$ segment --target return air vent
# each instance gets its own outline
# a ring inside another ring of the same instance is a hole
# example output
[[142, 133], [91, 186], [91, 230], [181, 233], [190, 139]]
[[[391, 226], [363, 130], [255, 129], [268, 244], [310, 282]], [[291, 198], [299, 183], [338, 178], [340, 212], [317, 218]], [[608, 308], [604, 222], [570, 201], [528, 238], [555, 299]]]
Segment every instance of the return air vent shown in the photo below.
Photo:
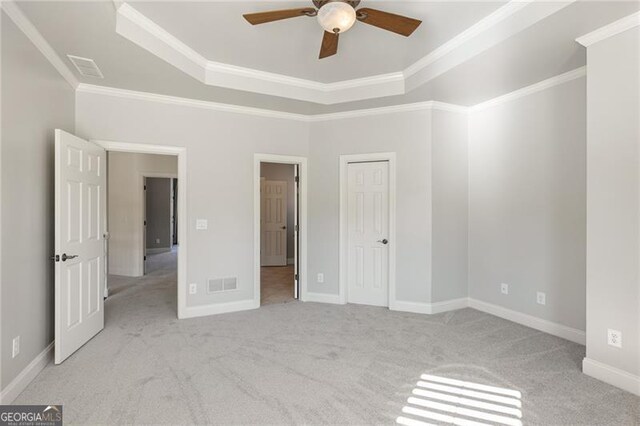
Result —
[[233, 277], [234, 278], [214, 279], [209, 279], [207, 287], [208, 293], [215, 293], [229, 291], [237, 290], [237, 278]]
[[102, 73], [96, 64], [92, 59], [75, 56], [71, 55], [66, 55], [82, 76], [98, 78], [104, 78]]

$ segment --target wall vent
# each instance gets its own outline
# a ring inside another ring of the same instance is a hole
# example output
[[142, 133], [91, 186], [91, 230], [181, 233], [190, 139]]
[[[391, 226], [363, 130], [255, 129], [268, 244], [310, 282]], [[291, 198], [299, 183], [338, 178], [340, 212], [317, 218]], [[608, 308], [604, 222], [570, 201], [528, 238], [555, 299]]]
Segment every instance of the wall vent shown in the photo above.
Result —
[[75, 56], [71, 55], [66, 55], [81, 75], [87, 77], [104, 78], [102, 73], [96, 64], [92, 59]]
[[237, 288], [237, 279], [235, 278], [225, 278], [224, 281], [224, 291], [236, 290]]
[[208, 282], [208, 291], [209, 293], [213, 293], [220, 292], [224, 290], [223, 281], [223, 279], [210, 279]]
[[229, 291], [237, 290], [237, 278], [233, 277], [228, 278], [220, 279], [212, 279], [208, 280], [208, 284], [207, 289], [208, 293], [215, 293]]

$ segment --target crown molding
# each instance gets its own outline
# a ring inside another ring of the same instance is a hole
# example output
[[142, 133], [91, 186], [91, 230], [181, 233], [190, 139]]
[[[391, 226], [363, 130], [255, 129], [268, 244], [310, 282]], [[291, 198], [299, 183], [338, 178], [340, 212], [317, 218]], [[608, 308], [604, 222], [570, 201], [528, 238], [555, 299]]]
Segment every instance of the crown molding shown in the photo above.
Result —
[[421, 102], [406, 104], [366, 109], [354, 110], [334, 113], [314, 115], [307, 116], [309, 122], [317, 122], [353, 118], [386, 114], [430, 110], [436, 110], [459, 113], [468, 113], [469, 107], [435, 101]]
[[584, 66], [570, 71], [550, 78], [503, 95], [476, 105], [470, 108], [470, 111], [477, 111], [489, 108], [521, 98], [547, 89], [576, 79], [586, 76], [586, 67]]
[[640, 12], [634, 13], [600, 28], [577, 38], [576, 42], [586, 47], [588, 47], [598, 42], [640, 25]]
[[285, 119], [299, 121], [309, 121], [307, 115], [277, 111], [272, 110], [205, 101], [146, 92], [142, 92], [81, 83], [76, 89], [76, 93], [84, 93], [115, 97], [127, 99], [154, 102], [172, 105], [177, 105], [212, 110], [224, 112], [237, 113], [263, 117]]
[[564, 73], [470, 107], [436, 101], [429, 101], [365, 109], [344, 111], [335, 113], [308, 115], [235, 105], [158, 94], [79, 83], [75, 93], [84, 93], [116, 97], [126, 99], [153, 102], [241, 114], [306, 122], [320, 122], [380, 115], [416, 111], [431, 110], [465, 114], [478, 111], [518, 99], [564, 83], [586, 76], [586, 66]]
[[116, 33], [154, 54], [204, 84], [328, 105], [404, 94], [429, 81], [491, 47], [571, 4], [577, 0], [558, 0], [554, 1], [534, 0], [512, 0], [404, 70], [392, 73], [330, 83], [325, 83], [216, 62], [208, 60], [160, 26], [122, 0], [113, 0], [116, 8]]
[[14, 1], [10, 0], [2, 0], [0, 3], [1, 8], [16, 25], [35, 46], [67, 82], [72, 88], [76, 89], [79, 83], [74, 74], [64, 61], [59, 57], [55, 51], [42, 35], [20, 9]]

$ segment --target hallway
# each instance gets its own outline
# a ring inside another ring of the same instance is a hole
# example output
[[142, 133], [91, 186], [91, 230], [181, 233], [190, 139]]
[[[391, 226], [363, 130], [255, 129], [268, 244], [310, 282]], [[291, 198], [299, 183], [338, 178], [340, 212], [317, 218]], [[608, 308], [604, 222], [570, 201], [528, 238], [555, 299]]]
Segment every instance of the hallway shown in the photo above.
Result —
[[281, 303], [289, 303], [295, 301], [294, 294], [294, 265], [278, 266], [261, 267], [261, 305], [265, 305]]

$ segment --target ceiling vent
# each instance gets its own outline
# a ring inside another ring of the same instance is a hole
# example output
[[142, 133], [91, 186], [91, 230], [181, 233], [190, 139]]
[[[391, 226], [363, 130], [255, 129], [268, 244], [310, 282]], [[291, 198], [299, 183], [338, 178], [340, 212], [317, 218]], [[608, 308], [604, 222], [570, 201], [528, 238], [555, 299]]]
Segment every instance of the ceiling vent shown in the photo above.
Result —
[[66, 55], [81, 75], [87, 77], [100, 78], [104, 78], [102, 73], [94, 61], [91, 59], [70, 55]]

